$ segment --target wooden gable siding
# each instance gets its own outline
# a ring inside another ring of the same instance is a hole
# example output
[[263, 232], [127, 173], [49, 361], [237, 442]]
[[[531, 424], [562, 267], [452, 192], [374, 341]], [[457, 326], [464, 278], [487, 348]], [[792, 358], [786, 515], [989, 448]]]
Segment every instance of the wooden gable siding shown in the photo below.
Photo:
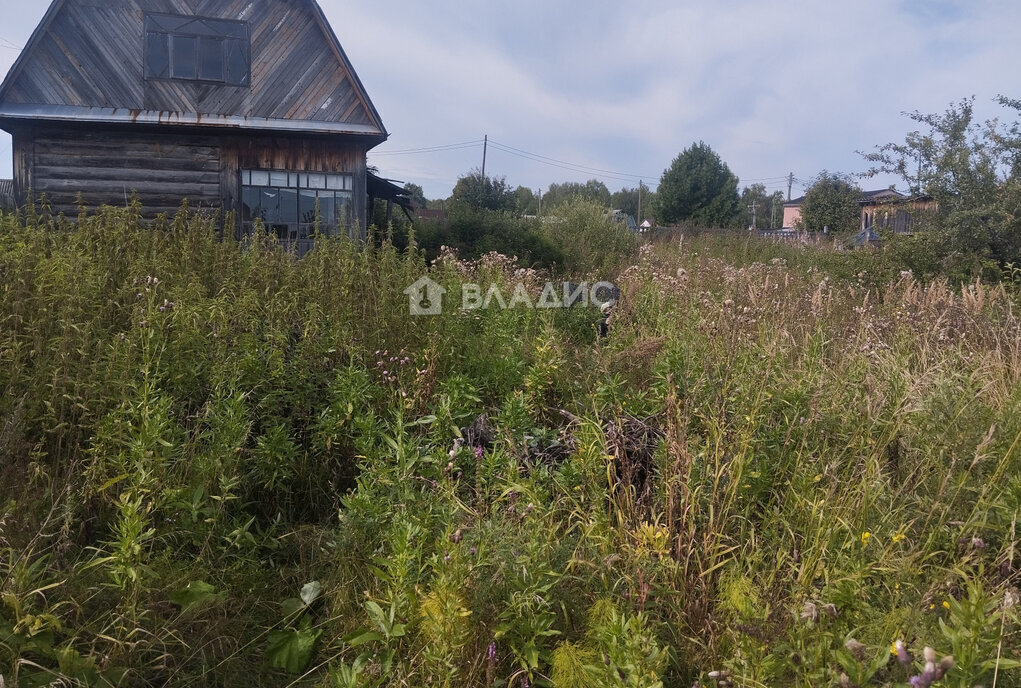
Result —
[[[319, 19], [319, 11], [312, 0], [61, 0], [62, 4], [40, 36], [12, 83], [8, 84], [4, 101], [16, 104], [110, 108], [134, 111], [172, 112], [373, 125], [382, 133], [384, 129], [342, 52]], [[143, 79], [144, 16], [147, 12], [248, 20], [251, 38], [252, 75], [251, 88]]]

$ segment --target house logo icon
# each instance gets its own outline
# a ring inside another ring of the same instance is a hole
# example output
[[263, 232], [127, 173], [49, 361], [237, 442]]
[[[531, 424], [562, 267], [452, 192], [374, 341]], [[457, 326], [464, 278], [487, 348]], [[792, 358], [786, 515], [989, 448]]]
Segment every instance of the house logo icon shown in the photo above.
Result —
[[422, 277], [402, 292], [408, 296], [410, 312], [412, 316], [433, 316], [442, 314], [442, 302], [443, 296], [448, 290], [429, 278]]

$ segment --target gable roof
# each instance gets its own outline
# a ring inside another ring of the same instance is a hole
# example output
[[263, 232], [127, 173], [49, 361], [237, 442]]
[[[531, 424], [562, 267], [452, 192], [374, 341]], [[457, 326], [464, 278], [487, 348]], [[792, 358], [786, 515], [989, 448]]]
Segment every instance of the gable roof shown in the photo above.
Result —
[[[0, 88], [0, 121], [25, 119], [106, 123], [166, 124], [363, 135], [378, 143], [388, 138], [383, 123], [316, 0], [120, 0], [106, 4], [88, 0], [54, 0]], [[144, 21], [151, 12], [248, 21], [251, 39], [251, 86], [238, 87], [194, 82], [145, 79], [143, 73]]]

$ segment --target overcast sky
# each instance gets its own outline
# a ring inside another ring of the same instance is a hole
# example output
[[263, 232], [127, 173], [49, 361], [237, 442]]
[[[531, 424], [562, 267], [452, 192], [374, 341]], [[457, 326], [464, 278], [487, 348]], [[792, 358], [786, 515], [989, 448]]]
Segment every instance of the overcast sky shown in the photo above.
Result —
[[[785, 189], [787, 173], [805, 182], [823, 170], [853, 173], [868, 167], [856, 151], [903, 138], [913, 127], [902, 111], [941, 112], [952, 102], [974, 94], [979, 118], [1010, 115], [992, 102], [997, 93], [1021, 98], [1021, 3], [1016, 0], [856, 0], [852, 2], [769, 0], [516, 0], [512, 2], [488, 0], [320, 0], [323, 7], [391, 136], [369, 156], [385, 177], [420, 184], [430, 198], [447, 197], [458, 177], [483, 164], [482, 138], [489, 135], [486, 174], [505, 177], [510, 185], [541, 189], [554, 182], [600, 179], [612, 190], [636, 186], [639, 177], [652, 187], [679, 152], [700, 139], [713, 147], [745, 186], [762, 180], [770, 190]], [[46, 4], [2, 0], [4, 20], [0, 27], [0, 72], [6, 73], [45, 11]], [[10, 177], [10, 138], [0, 138], [0, 177]], [[899, 180], [884, 177], [860, 181], [864, 188], [881, 188]], [[794, 196], [805, 188], [795, 182]]]

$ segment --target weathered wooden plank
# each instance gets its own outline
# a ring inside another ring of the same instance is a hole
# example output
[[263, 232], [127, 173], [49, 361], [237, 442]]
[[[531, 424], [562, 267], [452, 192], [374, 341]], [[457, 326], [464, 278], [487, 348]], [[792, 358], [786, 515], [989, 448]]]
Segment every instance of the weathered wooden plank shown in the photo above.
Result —
[[136, 166], [132, 168], [123, 167], [71, 166], [56, 166], [35, 164], [35, 176], [40, 179], [59, 181], [69, 180], [82, 185], [91, 184], [100, 185], [128, 180], [151, 181], [158, 183], [177, 184], [192, 184], [213, 185], [219, 188], [221, 174], [217, 168], [211, 171], [199, 171], [191, 169], [168, 169], [161, 165], [155, 168], [145, 169]]

